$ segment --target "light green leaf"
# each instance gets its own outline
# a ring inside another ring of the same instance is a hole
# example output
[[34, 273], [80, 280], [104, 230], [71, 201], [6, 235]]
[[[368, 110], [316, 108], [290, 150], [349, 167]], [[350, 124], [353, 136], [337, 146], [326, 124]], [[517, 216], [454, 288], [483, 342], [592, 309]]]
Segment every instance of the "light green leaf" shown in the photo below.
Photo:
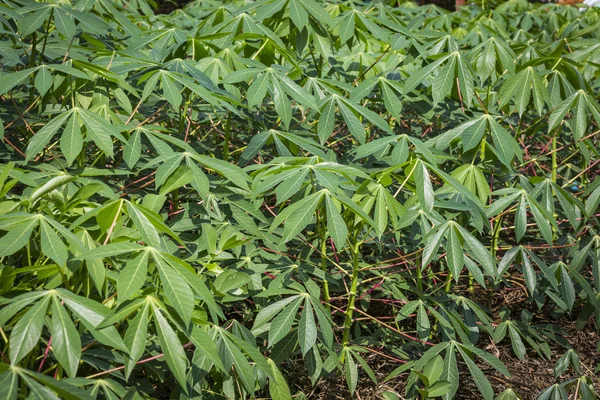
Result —
[[181, 386], [183, 390], [187, 392], [186, 378], [187, 358], [183, 347], [176, 333], [171, 327], [155, 304], [152, 304], [153, 312], [156, 323], [156, 328], [159, 340], [160, 346], [163, 352], [165, 360], [169, 368]]
[[175, 309], [184, 322], [188, 325], [191, 321], [194, 306], [194, 296], [190, 287], [186, 282], [166, 261], [163, 257], [155, 253], [153, 256], [159, 273], [165, 296], [168, 301]]
[[424, 163], [417, 160], [418, 164], [415, 168], [415, 172], [414, 173], [417, 196], [422, 207], [425, 211], [430, 212], [432, 211], [434, 203], [434, 193], [430, 178], [429, 173]]
[[273, 320], [270, 327], [268, 338], [270, 347], [271, 347], [288, 334], [295, 319], [298, 309], [303, 299], [299, 298], [293, 301], [282, 310]]
[[52, 308], [52, 346], [53, 354], [70, 377], [75, 377], [77, 372], [81, 355], [81, 341], [80, 336], [71, 319], [60, 302], [57, 297], [53, 297]]
[[147, 335], [149, 320], [149, 302], [145, 300], [143, 307], [129, 324], [124, 336], [124, 343], [129, 350], [129, 355], [125, 357], [124, 363], [125, 365], [125, 376], [127, 380], [140, 357], [143, 355], [146, 348]]
[[117, 280], [117, 290], [119, 302], [130, 299], [129, 298], [143, 287], [147, 275], [148, 259], [149, 255], [146, 250], [133, 259], [128, 261], [123, 269], [119, 274]]
[[45, 319], [50, 297], [46, 296], [31, 307], [18, 321], [12, 329], [9, 341], [9, 351], [11, 364], [16, 365], [38, 345]]
[[327, 194], [326, 199], [326, 205], [327, 227], [336, 248], [341, 249], [345, 247], [346, 240], [348, 235], [348, 229], [345, 222], [342, 217], [340, 213], [331, 196]]
[[69, 165], [73, 163], [73, 162], [81, 152], [83, 148], [83, 140], [77, 115], [73, 115], [68, 121], [60, 140], [60, 148]]
[[32, 218], [15, 226], [0, 239], [0, 257], [9, 256], [13, 254], [22, 248], [28, 243], [34, 228], [38, 223], [38, 218]]
[[67, 248], [55, 231], [44, 219], [41, 219], [40, 224], [40, 232], [42, 252], [48, 257], [54, 261], [60, 266], [64, 266], [67, 262], [68, 254]]
[[317, 329], [310, 301], [307, 298], [304, 303], [304, 307], [298, 326], [298, 339], [301, 350], [303, 355], [304, 355], [315, 345], [317, 337]]

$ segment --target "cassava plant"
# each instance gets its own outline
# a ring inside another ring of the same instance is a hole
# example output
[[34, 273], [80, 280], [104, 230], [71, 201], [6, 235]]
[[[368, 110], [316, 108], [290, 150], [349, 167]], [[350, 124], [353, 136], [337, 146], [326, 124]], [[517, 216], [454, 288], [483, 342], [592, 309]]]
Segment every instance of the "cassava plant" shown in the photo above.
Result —
[[144, 0], [4, 0], [0, 10], [0, 399], [253, 399], [372, 398], [596, 399], [600, 302], [600, 9], [531, 3], [524, 0], [478, 1], [450, 13], [436, 6], [394, 1], [233, 0], [225, 2], [194, 1], [169, 14], [158, 14], [155, 2]]

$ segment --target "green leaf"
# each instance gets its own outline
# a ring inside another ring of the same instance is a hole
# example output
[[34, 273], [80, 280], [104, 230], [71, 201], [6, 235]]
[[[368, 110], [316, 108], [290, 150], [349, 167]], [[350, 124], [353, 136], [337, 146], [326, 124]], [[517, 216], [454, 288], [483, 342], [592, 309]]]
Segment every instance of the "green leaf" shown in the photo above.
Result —
[[175, 83], [171, 77], [165, 74], [164, 73], [161, 80], [162, 84], [163, 93], [166, 99], [171, 105], [175, 109], [179, 109], [183, 99], [179, 87]]
[[358, 370], [355, 362], [351, 353], [346, 350], [344, 355], [346, 355], [344, 368], [345, 372], [346, 382], [350, 393], [355, 393], [358, 382]]
[[[31, 390], [30, 385], [36, 381], [44, 385], [39, 387], [45, 390], [49, 389], [57, 393], [61, 399], [68, 400], [92, 400], [93, 398], [87, 391], [67, 382], [69, 381], [54, 379], [48, 376], [26, 369], [22, 369], [19, 371], [22, 379], [27, 381], [27, 384]], [[46, 392], [43, 397], [37, 397], [44, 400], [54, 397], [47, 397]]]
[[288, 334], [295, 319], [298, 309], [303, 299], [299, 298], [293, 301], [282, 310], [273, 320], [270, 325], [268, 338], [270, 347], [271, 347]]
[[9, 350], [11, 364], [16, 365], [38, 345], [45, 319], [50, 297], [46, 296], [31, 307], [18, 321], [14, 326], [11, 332], [9, 343]]
[[255, 318], [253, 327], [252, 329], [254, 330], [262, 326], [273, 318], [286, 306], [293, 301], [298, 299], [301, 295], [293, 295], [277, 301], [268, 305], [259, 311]]
[[328, 100], [325, 104], [324, 108], [322, 110], [318, 121], [317, 128], [317, 133], [321, 144], [324, 144], [333, 132], [335, 121], [335, 102], [332, 100]]
[[119, 129], [109, 123], [104, 119], [97, 115], [87, 110], [80, 109], [78, 113], [80, 116], [86, 128], [87, 137], [92, 140], [101, 151], [111, 158], [114, 156], [113, 146], [114, 147], [112, 136], [122, 137], [119, 132]]
[[124, 336], [124, 343], [129, 350], [129, 355], [125, 357], [125, 377], [128, 379], [134, 367], [144, 353], [146, 347], [149, 318], [149, 302], [145, 300], [143, 307], [129, 324]]
[[54, 230], [44, 219], [40, 219], [40, 232], [42, 252], [51, 259], [61, 266], [66, 265], [68, 254], [67, 248]]
[[277, 188], [275, 192], [277, 200], [277, 204], [283, 203], [300, 190], [309, 172], [309, 169], [304, 168], [290, 174]]
[[0, 374], [0, 398], [8, 400], [17, 400], [18, 386], [19, 388], [18, 375], [11, 369], [10, 369]]
[[298, 339], [301, 350], [303, 355], [306, 355], [309, 350], [315, 345], [317, 337], [317, 329], [310, 301], [307, 298], [304, 303], [304, 307], [298, 326]]
[[327, 227], [336, 248], [341, 249], [345, 247], [346, 240], [348, 235], [348, 228], [331, 196], [327, 194], [326, 199], [326, 205]]
[[191, 342], [193, 343], [197, 351], [201, 351], [204, 355], [210, 359], [219, 370], [224, 371], [226, 370], [219, 356], [217, 347], [211, 336], [201, 327], [194, 327], [192, 333], [190, 337]]
[[324, 195], [324, 191], [319, 191], [289, 206], [276, 217], [271, 226], [270, 231], [271, 232], [284, 221], [285, 221], [284, 231], [282, 240], [286, 242], [290, 240], [300, 233], [310, 222], [317, 207]]
[[490, 131], [494, 145], [498, 153], [501, 162], [510, 168], [512, 161], [515, 156], [522, 161], [522, 156], [520, 147], [512, 136], [499, 124], [492, 118], [489, 118], [490, 127]]
[[519, 359], [523, 359], [526, 354], [526, 350], [519, 333], [512, 323], [508, 325], [508, 330], [513, 350], [515, 354]]
[[161, 283], [164, 290], [165, 296], [168, 301], [175, 309], [184, 322], [188, 325], [191, 321], [194, 306], [194, 296], [190, 287], [186, 282], [165, 260], [165, 259], [155, 253], [154, 258], [160, 277]]
[[485, 400], [492, 400], [494, 397], [494, 392], [492, 387], [490, 383], [485, 376], [481, 370], [459, 346], [458, 349], [461, 354], [465, 362], [473, 380]]
[[290, 17], [294, 24], [298, 29], [298, 30], [302, 30], [308, 23], [308, 14], [304, 8], [298, 0], [290, 0], [288, 5], [289, 9]]
[[432, 90], [433, 99], [435, 104], [440, 102], [449, 95], [454, 85], [454, 81], [456, 74], [456, 57], [451, 57], [449, 62], [446, 63], [446, 64], [439, 73], [434, 80]]
[[442, 357], [438, 355], [438, 356], [434, 357], [426, 363], [424, 368], [423, 373], [428, 379], [430, 386], [437, 382], [442, 374], [444, 361]]
[[249, 87], [247, 95], [248, 101], [248, 107], [251, 108], [261, 103], [265, 97], [267, 93], [268, 86], [270, 81], [268, 73], [264, 73], [257, 76]]
[[164, 195], [182, 187], [190, 183], [194, 180], [194, 172], [189, 166], [185, 165], [181, 165], [167, 178], [165, 182], [160, 189], [159, 194]]
[[133, 259], [128, 261], [119, 274], [117, 280], [117, 290], [119, 302], [122, 302], [129, 299], [134, 294], [142, 288], [147, 277], [148, 261], [149, 254], [146, 250]]
[[15, 226], [0, 239], [0, 257], [9, 256], [13, 254], [28, 244], [34, 227], [38, 224], [38, 218], [32, 218]]
[[419, 303], [416, 322], [417, 322], [417, 329], [418, 337], [422, 340], [426, 340], [429, 336], [431, 327], [428, 315], [425, 308], [422, 303]]
[[351, 109], [347, 107], [344, 103], [340, 102], [338, 104], [341, 113], [351, 134], [362, 144], [365, 143], [366, 139], [365, 129], [360, 121]]
[[163, 352], [165, 360], [170, 370], [181, 386], [183, 390], [187, 392], [186, 378], [187, 358], [183, 347], [176, 333], [171, 327], [155, 304], [152, 304], [153, 312], [156, 323], [156, 329], [161, 349]]
[[291, 400], [292, 398], [289, 388], [282, 374], [277, 367], [274, 361], [270, 359], [268, 359], [269, 366], [271, 367], [271, 371], [274, 378], [269, 379], [269, 394], [273, 400]]
[[140, 206], [127, 201], [126, 206], [129, 217], [130, 217], [145, 243], [148, 245], [158, 249], [162, 248], [162, 243], [161, 243], [158, 230], [141, 209]]
[[80, 336], [72, 321], [63, 307], [57, 297], [53, 297], [52, 308], [52, 349], [55, 357], [70, 377], [75, 377], [77, 372], [81, 355], [81, 341]]
[[84, 260], [92, 259], [113, 257], [119, 255], [126, 254], [142, 250], [145, 248], [137, 243], [131, 242], [118, 242], [114, 243], [111, 243], [95, 248], [77, 258]]
[[49, 122], [32, 137], [27, 147], [26, 154], [26, 161], [31, 161], [34, 157], [36, 155], [43, 151], [46, 146], [58, 130], [72, 114], [72, 111], [68, 111], [56, 117]]
[[40, 28], [44, 23], [47, 19], [51, 9], [50, 7], [45, 7], [35, 12], [31, 13], [24, 18], [21, 23], [22, 31], [22, 35], [26, 36], [34, 32]]
[[435, 384], [428, 388], [428, 396], [431, 397], [440, 397], [445, 395], [451, 390], [451, 386], [450, 382], [446, 381], [439, 381], [435, 383]]
[[47, 67], [43, 66], [45, 67], [40, 68], [36, 74], [34, 82], [35, 87], [39, 92], [41, 96], [44, 96], [52, 86], [52, 76], [49, 71]]
[[73, 115], [68, 121], [60, 141], [60, 148], [69, 165], [73, 163], [73, 162], [81, 152], [83, 148], [83, 140], [77, 115]]
[[56, 27], [61, 34], [65, 36], [66, 39], [71, 40], [76, 32], [76, 26], [74, 22], [72, 17], [70, 16], [64, 11], [59, 8], [54, 8], [54, 20]]
[[24, 309], [27, 305], [41, 297], [45, 296], [50, 292], [41, 290], [42, 291], [35, 291], [24, 293], [11, 299], [7, 306], [7, 303], [3, 303], [0, 312], [0, 326], [4, 326], [13, 316]]
[[355, 16], [353, 12], [348, 12], [340, 21], [338, 26], [339, 32], [339, 38], [341, 43], [345, 43], [354, 36], [355, 24]]
[[1, 75], [0, 78], [0, 95], [4, 95], [12, 89], [16, 87], [28, 78], [37, 68], [28, 68], [20, 71]]
[[448, 263], [448, 266], [453, 276], [457, 282], [460, 277], [460, 273], [464, 265], [464, 256], [462, 247], [455, 228], [451, 227], [448, 231], [448, 246], [446, 249], [447, 252], [446, 259]]
[[417, 161], [418, 165], [416, 165], [414, 174], [417, 196], [421, 205], [425, 211], [430, 212], [432, 211], [434, 203], [434, 193], [430, 178], [429, 173], [424, 163], [420, 161]]
[[99, 342], [120, 350], [127, 352], [128, 350], [114, 326], [110, 326], [100, 329], [96, 328], [104, 321], [110, 310], [101, 304], [87, 298], [76, 295], [64, 289], [55, 289], [55, 290], [64, 303], [71, 311]]

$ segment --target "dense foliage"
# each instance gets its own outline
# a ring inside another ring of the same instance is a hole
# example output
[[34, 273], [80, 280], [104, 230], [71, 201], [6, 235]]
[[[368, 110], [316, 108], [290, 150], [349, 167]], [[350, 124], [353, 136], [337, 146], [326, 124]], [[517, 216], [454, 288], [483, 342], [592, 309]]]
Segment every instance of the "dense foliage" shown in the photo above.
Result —
[[563, 320], [595, 336], [600, 320], [600, 179], [593, 179], [600, 169], [600, 11], [509, 0], [492, 8], [486, 0], [450, 13], [434, 6], [418, 7], [412, 3], [319, 3], [313, 0], [198, 1], [170, 15], [155, 15], [146, 1], [54, 0], [43, 2], [4, 0], [0, 6], [1, 35], [0, 116], [3, 122], [0, 182], [0, 337], [0, 399], [176, 398], [199, 399], [271, 397], [275, 400], [311, 397], [311, 387], [331, 379], [343, 381], [349, 397], [370, 380], [398, 383], [379, 393], [387, 399], [456, 397], [460, 382], [471, 382], [483, 398], [517, 399], [520, 388], [510, 388], [511, 366], [501, 362], [493, 349], [509, 342], [515, 359], [538, 358], [556, 361], [556, 384], [537, 394], [542, 399], [595, 398], [594, 365], [583, 361], [565, 337]]

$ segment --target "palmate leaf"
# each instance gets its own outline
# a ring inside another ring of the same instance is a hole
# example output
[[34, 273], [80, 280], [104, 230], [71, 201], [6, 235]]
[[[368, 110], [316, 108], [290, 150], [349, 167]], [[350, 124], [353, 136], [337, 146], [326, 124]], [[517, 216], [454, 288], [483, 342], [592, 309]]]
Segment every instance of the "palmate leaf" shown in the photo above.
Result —
[[321, 191], [314, 193], [284, 209], [281, 213], [278, 214], [271, 225], [270, 232], [274, 231], [275, 229], [285, 221], [282, 240], [286, 242], [290, 240], [300, 233], [312, 220], [317, 207], [325, 195], [325, 189], [321, 190]]
[[[592, 10], [529, 5], [519, 1], [447, 12], [435, 6], [315, 2], [311, 0], [260, 0], [248, 4], [193, 2], [170, 14], [155, 15], [147, 0], [107, 2], [76, 3], [4, 2], [0, 14], [5, 37], [0, 46], [0, 94], [3, 107], [0, 134], [4, 158], [0, 174], [0, 325], [7, 338], [7, 364], [0, 363], [0, 398], [84, 399], [94, 397], [134, 399], [151, 388], [185, 398], [207, 395], [226, 398], [293, 397], [285, 379], [302, 382], [344, 377], [351, 391], [361, 392], [364, 374], [377, 381], [363, 354], [373, 351], [407, 361], [389, 375], [389, 386], [406, 380], [404, 397], [457, 397], [460, 369], [488, 399], [494, 395], [487, 380], [510, 373], [498, 359], [483, 350], [482, 331], [508, 338], [518, 359], [530, 348], [547, 357], [551, 353], [545, 338], [561, 341], [559, 330], [534, 324], [523, 311], [524, 322], [509, 320], [502, 309], [491, 313], [473, 299], [492, 282], [498, 288], [523, 282], [528, 295], [509, 305], [512, 313], [532, 308], [563, 313], [578, 309], [577, 326], [585, 330], [599, 316], [600, 242], [596, 236], [600, 191], [594, 179], [600, 109], [597, 103], [598, 23]], [[387, 334], [388, 325], [376, 324], [367, 308], [382, 300], [400, 322], [396, 328], [433, 344], [404, 345], [409, 338]], [[586, 377], [551, 386], [541, 397], [594, 396]], [[355, 315], [345, 321], [337, 314], [356, 302]], [[378, 348], [365, 338], [377, 330]], [[310, 394], [309, 383], [293, 390]], [[103, 372], [127, 377], [117, 382]], [[501, 398], [519, 397], [507, 390]]]
[[531, 65], [523, 69], [515, 75], [508, 78], [502, 85], [499, 93], [500, 107], [503, 107], [513, 100], [515, 105], [514, 110], [518, 111], [519, 115], [523, 115], [525, 111], [528, 107], [532, 98], [534, 106], [539, 115], [542, 115], [544, 105], [549, 101], [547, 89], [542, 77], [538, 73]]
[[58, 299], [59, 298], [53, 296], [52, 307], [52, 347], [54, 355], [70, 377], [75, 377], [77, 372], [81, 355], [81, 341], [80, 336], [72, 321]]
[[56, 380], [42, 374], [16, 366], [8, 366], [7, 370], [0, 375], [0, 381], [7, 384], [0, 389], [0, 394], [7, 394], [6, 399], [16, 399], [17, 393], [15, 386], [18, 385], [19, 379], [30, 391], [30, 395], [38, 398], [49, 399], [60, 399], [73, 400], [79, 399], [86, 400], [94, 398], [84, 390], [74, 385], [63, 380]]
[[35, 155], [40, 153], [60, 128], [75, 111], [72, 109], [65, 112], [54, 118], [33, 136], [28, 145], [26, 152], [27, 156], [26, 160], [29, 161], [33, 159]]
[[73, 114], [68, 121], [60, 140], [60, 148], [66, 159], [69, 165], [73, 162], [81, 152], [83, 148], [83, 138], [81, 132], [81, 126], [77, 116]]
[[96, 328], [101, 324], [109, 313], [109, 309], [101, 304], [87, 298], [76, 295], [64, 289], [56, 289], [57, 294], [68, 308], [74, 316], [76, 316], [85, 327], [94, 337], [97, 341], [113, 348], [128, 352], [128, 350], [114, 326], [109, 326], [100, 328]]
[[430, 177], [427, 168], [423, 162], [417, 161], [414, 172], [416, 190], [419, 201], [424, 210], [428, 212], [432, 211], [434, 203], [434, 192]]
[[189, 324], [191, 320], [194, 307], [194, 296], [190, 287], [180, 274], [173, 268], [171, 264], [158, 253], [153, 252], [153, 258], [157, 267], [160, 277], [162, 286], [166, 297], [173, 306], [185, 324]]
[[259, 328], [263, 325], [268, 322], [273, 318], [286, 306], [291, 302], [299, 298], [299, 294], [294, 296], [290, 296], [271, 304], [260, 310], [256, 316], [253, 327], [253, 331]]
[[59, 237], [54, 229], [43, 219], [40, 222], [40, 232], [42, 251], [45, 254], [51, 259], [61, 266], [63, 266], [67, 263], [68, 253], [67, 248]]
[[254, 378], [253, 367], [248, 362], [248, 360], [240, 349], [236, 342], [231, 339], [235, 336], [229, 336], [227, 331], [226, 331], [218, 327], [217, 332], [218, 337], [217, 346], [219, 350], [219, 354], [227, 371], [229, 371], [233, 367], [241, 382], [246, 391], [250, 393], [254, 393]]
[[505, 165], [510, 168], [512, 167], [512, 161], [516, 158], [522, 161], [523, 159], [521, 147], [502, 125], [498, 123], [495, 117], [487, 114], [484, 114], [476, 118], [466, 122], [458, 126], [431, 140], [429, 143], [439, 149], [444, 149], [448, 147], [453, 140], [460, 137], [464, 152], [480, 147], [482, 141], [485, 140], [487, 135], [491, 137], [497, 158]]
[[490, 188], [485, 176], [481, 168], [472, 164], [470, 165], [463, 165], [453, 171], [451, 175], [464, 185], [468, 190], [477, 195], [483, 204], [486, 204], [490, 196]]
[[9, 342], [10, 360], [12, 364], [18, 364], [20, 360], [30, 353], [39, 341], [44, 323], [44, 318], [50, 301], [50, 297], [46, 296], [34, 304], [19, 320], [15, 325], [11, 333]]
[[[474, 93], [473, 75], [469, 64], [464, 55], [457, 51], [453, 51], [442, 56], [416, 73], [412, 74], [406, 82], [404, 86], [404, 94], [406, 95], [429, 77], [433, 71], [439, 70], [433, 81], [432, 88], [432, 95], [434, 104], [440, 103], [443, 99], [449, 96], [454, 88], [457, 94], [457, 100], [462, 100], [465, 106], [470, 107]], [[443, 64], [443, 67], [439, 67]]]
[[5, 74], [0, 77], [0, 95], [3, 95], [19, 85], [27, 79], [32, 73], [39, 68], [28, 68], [20, 71], [8, 74]]
[[38, 218], [30, 218], [23, 222], [15, 225], [0, 239], [0, 256], [8, 256], [13, 254], [19, 250], [27, 244], [32, 234], [33, 230], [38, 223]]
[[304, 304], [304, 308], [298, 324], [298, 339], [301, 350], [304, 356], [315, 344], [317, 339], [317, 328], [310, 300], [306, 297]]
[[267, 360], [271, 368], [274, 378], [269, 380], [269, 392], [273, 400], [291, 400], [292, 398], [289, 387], [288, 386], [283, 375], [277, 367], [274, 361], [270, 359]]
[[183, 390], [186, 391], [185, 377], [187, 366], [187, 358], [183, 347], [176, 333], [169, 324], [156, 304], [152, 304], [153, 315], [156, 322], [156, 328], [160, 345], [164, 355], [164, 358], [171, 371], [182, 387]]
[[510, 74], [514, 74], [515, 68], [515, 63], [516, 55], [509, 45], [500, 38], [493, 36], [475, 47], [471, 51], [471, 58], [475, 65], [475, 71], [482, 81], [484, 81], [495, 73], [496, 76], [501, 76], [505, 71]]
[[[295, 320], [298, 309], [303, 299], [299, 298], [294, 300], [289, 304], [273, 319], [269, 328], [269, 344], [271, 347], [288, 334]], [[306, 345], [306, 331], [302, 340], [304, 340]]]
[[494, 398], [494, 391], [489, 381], [479, 367], [470, 359], [469, 355], [465, 353], [461, 347], [458, 347], [459, 352], [460, 352], [477, 387], [483, 396], [485, 400], [490, 400]]
[[327, 225], [328, 231], [334, 243], [337, 248], [341, 248], [345, 247], [347, 236], [348, 238], [348, 229], [345, 222], [342, 217], [339, 211], [335, 201], [330, 194], [327, 194], [326, 199], [326, 209]]
[[583, 138], [590, 120], [594, 119], [596, 123], [600, 123], [600, 106], [595, 99], [591, 97], [583, 90], [578, 90], [562, 102], [554, 109], [549, 118], [548, 125], [548, 131], [552, 132], [562, 123], [567, 113], [572, 112], [572, 120], [570, 123], [573, 134], [576, 140]]
[[323, 143], [332, 135], [335, 122], [335, 111], [337, 106], [343, 118], [350, 133], [361, 143], [365, 143], [365, 130], [358, 116], [361, 116], [385, 132], [392, 133], [388, 123], [376, 113], [366, 108], [352, 102], [343, 97], [334, 94], [322, 103], [320, 108], [321, 114], [317, 128], [317, 132], [321, 143]]
[[150, 303], [146, 301], [134, 319], [130, 322], [124, 337], [124, 343], [129, 350], [129, 355], [125, 359], [125, 378], [129, 377], [135, 365], [144, 353], [146, 347], [148, 326], [149, 324], [149, 311]]
[[120, 302], [127, 300], [140, 289], [142, 288], [147, 276], [149, 251], [144, 251], [132, 260], [128, 261], [123, 269], [119, 274], [117, 281], [117, 289], [118, 297]]

